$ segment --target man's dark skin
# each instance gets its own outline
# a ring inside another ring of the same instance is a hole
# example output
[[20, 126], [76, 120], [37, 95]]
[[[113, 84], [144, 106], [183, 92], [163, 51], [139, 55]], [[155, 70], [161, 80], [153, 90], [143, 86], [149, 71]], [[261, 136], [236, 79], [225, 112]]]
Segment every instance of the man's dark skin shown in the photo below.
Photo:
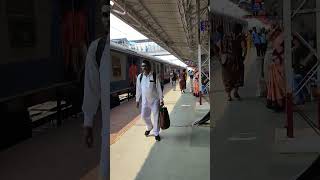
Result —
[[[150, 73], [151, 71], [151, 67], [148, 65], [144, 63], [142, 63], [141, 67], [144, 74], [146, 75]], [[140, 105], [138, 101], [136, 104], [137, 109], [138, 108], [139, 110], [139, 105]], [[161, 101], [160, 106], [163, 106], [165, 104], [162, 102]]]

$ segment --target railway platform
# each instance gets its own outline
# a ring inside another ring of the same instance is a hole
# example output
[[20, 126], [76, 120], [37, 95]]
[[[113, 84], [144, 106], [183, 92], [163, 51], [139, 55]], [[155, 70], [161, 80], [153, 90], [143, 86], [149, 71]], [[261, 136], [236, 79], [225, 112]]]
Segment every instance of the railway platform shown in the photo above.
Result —
[[[169, 129], [159, 132], [162, 138], [160, 142], [156, 142], [154, 137], [144, 137], [145, 126], [139, 115], [130, 126], [110, 147], [111, 179], [116, 180], [130, 180], [163, 179], [210, 179], [210, 174], [209, 170], [210, 162], [210, 126], [204, 126], [192, 127], [192, 123], [206, 114], [210, 108], [209, 103], [204, 100], [203, 104], [200, 107], [195, 97], [189, 92], [183, 94], [179, 91], [173, 91], [170, 84], [165, 87], [165, 96], [164, 101], [170, 115], [171, 125]], [[130, 111], [138, 111], [132, 103]], [[119, 121], [118, 117], [111, 117], [111, 121]], [[125, 174], [123, 171], [125, 168]]]
[[87, 176], [90, 171], [98, 166], [100, 158], [101, 126], [100, 122], [96, 121], [94, 132], [94, 144], [93, 148], [89, 149], [84, 145], [83, 127], [83, 120], [80, 114], [80, 117], [69, 118], [64, 120], [63, 124], [60, 128], [56, 128], [46, 125], [39, 127], [33, 137], [7, 149], [0, 152], [0, 166], [1, 168], [0, 179], [7, 180], [29, 179], [38, 180], [46, 179], [47, 180], [70, 180], [72, 179], [77, 180]]
[[[266, 108], [266, 99], [257, 96], [257, 61], [254, 49], [251, 49], [250, 54], [246, 60], [245, 67], [245, 86], [239, 91], [242, 96], [242, 100], [228, 102], [223, 89], [221, 74], [221, 67], [219, 63], [215, 61], [214, 78], [215, 85], [212, 91], [214, 101], [212, 101], [211, 107], [214, 115], [211, 119], [215, 125], [211, 132], [211, 156], [214, 157], [211, 166], [213, 172], [212, 177], [221, 180], [244, 179], [274, 180], [289, 179], [296, 179], [300, 173], [308, 167], [315, 160], [319, 153], [317, 143], [319, 138], [299, 116], [294, 115], [295, 138], [287, 138], [285, 126], [285, 113], [276, 113]], [[313, 116], [316, 114], [314, 109], [309, 108], [313, 104], [305, 104], [304, 108], [309, 109], [308, 115]]]

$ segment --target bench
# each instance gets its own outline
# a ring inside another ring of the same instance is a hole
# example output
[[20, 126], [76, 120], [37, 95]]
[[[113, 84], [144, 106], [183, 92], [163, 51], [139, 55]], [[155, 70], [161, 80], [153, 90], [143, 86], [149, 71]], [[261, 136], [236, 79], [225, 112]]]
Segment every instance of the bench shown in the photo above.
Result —
[[[13, 96], [8, 97], [0, 98], [0, 112], [1, 116], [0, 137], [0, 149], [16, 144], [18, 142], [26, 139], [32, 137], [32, 129], [55, 118], [58, 126], [57, 127], [61, 126], [63, 117], [63, 111], [66, 111], [72, 107], [72, 105], [66, 101], [62, 100], [69, 100], [70, 92], [75, 84], [74, 80], [69, 82], [57, 83], [47, 87], [43, 88], [36, 89], [29, 91]], [[42, 107], [47, 106], [47, 109]]]

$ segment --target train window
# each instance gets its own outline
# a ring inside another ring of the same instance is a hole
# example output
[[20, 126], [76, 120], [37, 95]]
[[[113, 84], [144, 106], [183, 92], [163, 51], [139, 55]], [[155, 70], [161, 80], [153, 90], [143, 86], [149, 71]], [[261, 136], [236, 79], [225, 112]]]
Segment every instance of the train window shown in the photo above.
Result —
[[125, 80], [126, 78], [126, 70], [125, 72], [126, 67], [127, 59], [126, 55], [114, 52], [111, 53], [112, 62], [111, 77], [111, 81], [116, 81]]
[[49, 3], [46, 1], [41, 1], [29, 0], [27, 1], [1, 1], [0, 5], [1, 13], [1, 20], [0, 24], [8, 28], [6, 29], [8, 30], [2, 31], [0, 39], [4, 45], [1, 49], [7, 49], [1, 52], [1, 60], [0, 64], [5, 64], [24, 61], [33, 60], [47, 59], [50, 57], [51, 39], [51, 31], [50, 26], [52, 18], [50, 13], [47, 11], [51, 8]]

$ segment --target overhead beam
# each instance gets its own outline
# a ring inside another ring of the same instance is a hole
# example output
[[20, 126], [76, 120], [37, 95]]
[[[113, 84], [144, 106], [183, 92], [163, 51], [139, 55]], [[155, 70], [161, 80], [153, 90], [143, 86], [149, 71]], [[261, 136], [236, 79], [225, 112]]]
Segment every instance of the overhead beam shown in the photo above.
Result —
[[306, 9], [300, 10], [296, 13], [299, 14], [305, 14], [316, 13], [320, 13], [320, 8], [316, 8], [318, 9]]
[[[131, 6], [127, 4], [125, 4], [123, 0], [120, 0], [116, 2], [123, 7], [125, 6], [126, 8], [126, 16], [129, 14], [139, 23], [146, 29], [150, 32], [148, 32], [151, 36], [151, 37], [147, 35], [149, 38], [158, 43], [166, 47], [162, 47], [177, 57], [182, 57], [182, 55], [179, 51], [178, 53], [179, 50], [171, 48], [168, 44], [168, 42], [167, 40], [162, 38], [160, 34], [160, 33], [156, 32], [158, 31], [152, 27], [148, 22], [142, 21], [141, 20], [141, 19], [145, 19], [139, 15], [139, 14], [132, 10]], [[115, 14], [116, 16], [125, 21], [129, 24], [131, 24], [131, 23], [127, 21], [128, 20], [124, 18], [117, 14]], [[142, 27], [141, 29], [143, 29]], [[160, 42], [162, 43], [159, 43]]]
[[187, 23], [185, 4], [184, 5], [183, 0], [178, 0], [178, 7], [180, 15], [180, 18], [182, 22], [184, 31], [185, 32], [185, 36], [188, 46], [190, 46], [190, 40], [189, 42], [190, 36], [190, 28], [188, 26], [188, 21]]
[[159, 23], [152, 15], [148, 9], [147, 9], [143, 3], [143, 2], [140, 1], [142, 0], [138, 0], [138, 2], [142, 5], [140, 6], [144, 9], [143, 10], [147, 12], [149, 17], [153, 20], [151, 21], [154, 21], [154, 25], [155, 24], [161, 28], [159, 29], [163, 32], [160, 34], [165, 34], [166, 38], [170, 37], [165, 33], [165, 32], [161, 25]]

